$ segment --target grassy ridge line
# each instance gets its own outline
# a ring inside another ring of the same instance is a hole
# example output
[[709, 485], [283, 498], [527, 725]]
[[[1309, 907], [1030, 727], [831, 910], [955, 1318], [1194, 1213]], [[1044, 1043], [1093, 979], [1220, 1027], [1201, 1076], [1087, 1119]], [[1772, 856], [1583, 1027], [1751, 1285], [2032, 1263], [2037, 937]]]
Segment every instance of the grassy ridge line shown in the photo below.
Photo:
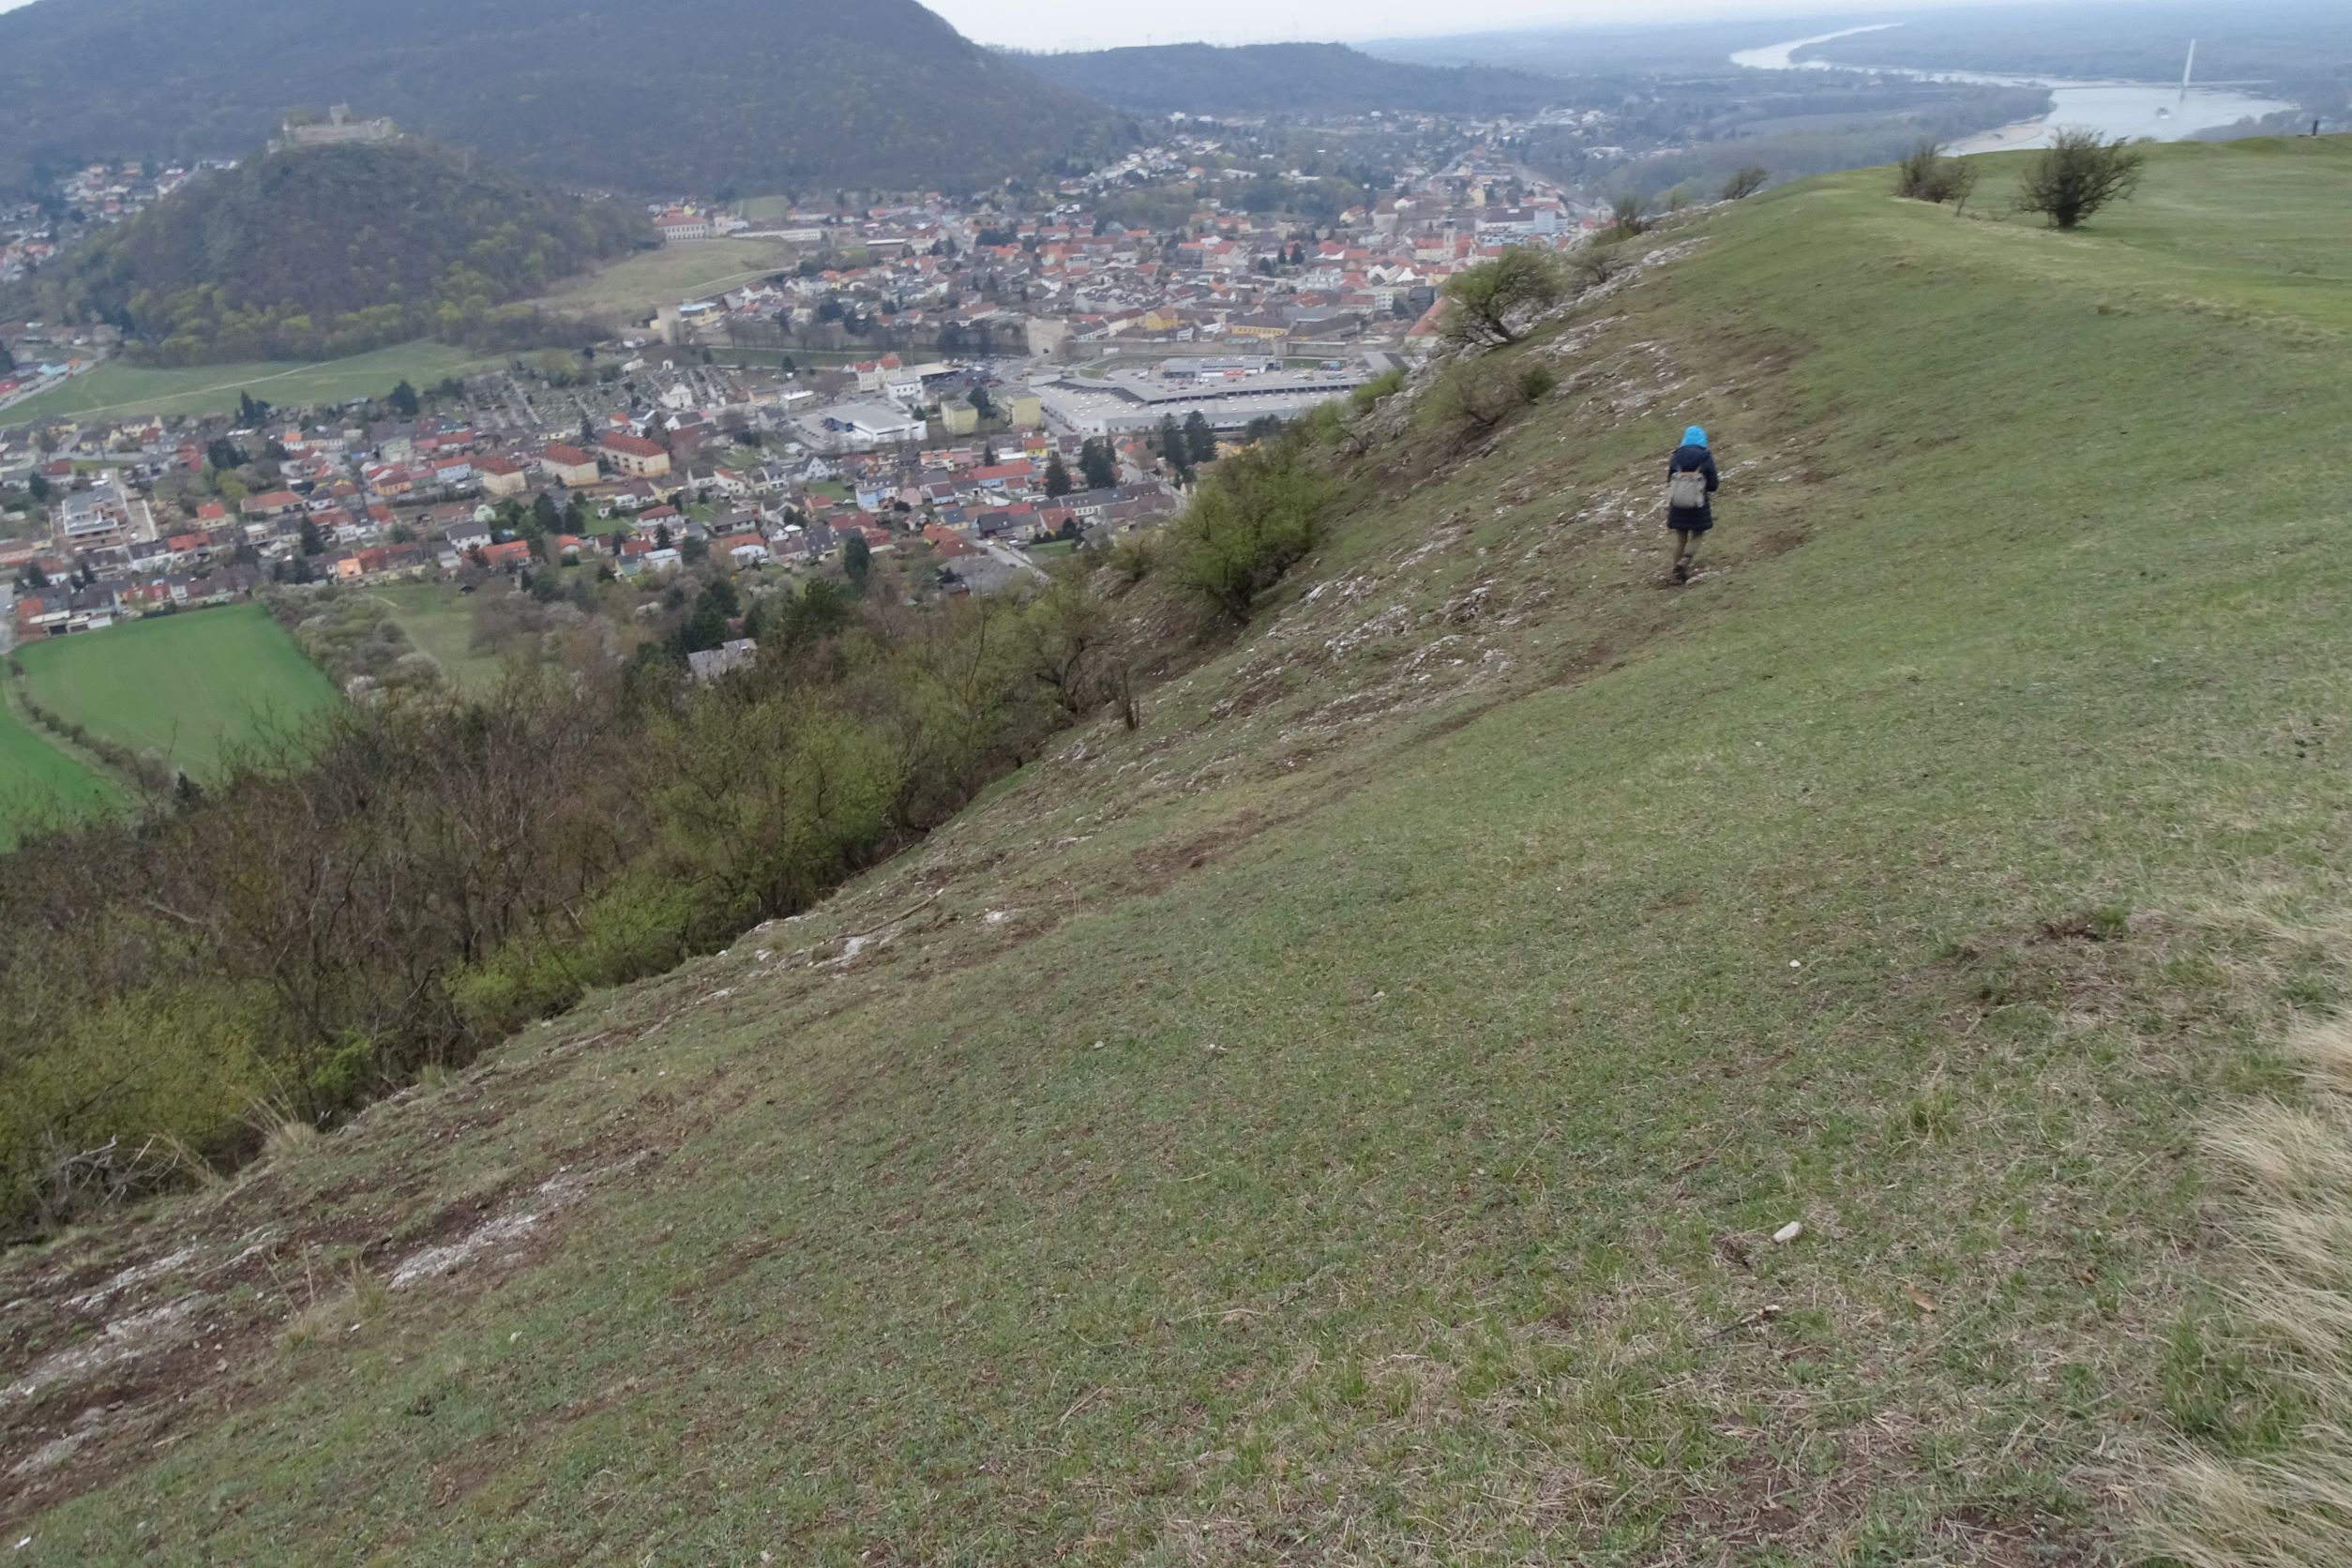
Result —
[[138, 620], [98, 632], [32, 643], [18, 651], [26, 694], [54, 714], [136, 751], [155, 751], [201, 780], [215, 778], [234, 750], [293, 728], [335, 700], [334, 689], [260, 606], [234, 606]]
[[[2352, 719], [2340, 612], [2352, 579], [2300, 473], [2249, 460], [2352, 410], [2329, 324], [2250, 310], [2227, 183], [2253, 164], [2160, 153], [2149, 183], [2213, 217], [2060, 240], [1889, 201], [1877, 174], [1809, 183], [1718, 220], [1691, 257], [1521, 352], [1560, 357], [1558, 399], [1476, 453], [1427, 429], [1350, 468], [1354, 511], [1288, 603], [1224, 657], [1148, 699], [1140, 733], [1100, 726], [824, 912], [607, 1000], [328, 1147], [131, 1229], [0, 1262], [0, 1297], [27, 1300], [9, 1368], [89, 1333], [51, 1300], [183, 1247], [199, 1257], [106, 1307], [116, 1319], [204, 1281], [208, 1349], [146, 1362], [234, 1408], [218, 1422], [140, 1404], [29, 1488], [34, 1562], [149, 1553], [270, 1560], [348, 1553], [961, 1560], [2096, 1561], [2110, 1558], [2148, 1433], [2255, 1443], [2243, 1363], [2209, 1351], [2194, 1123], [2209, 1102], [2282, 1080], [2262, 1045], [2281, 1005], [2341, 999], [2339, 965], [2212, 921], [2253, 899], [2278, 920], [2344, 904], [2344, 784], [2311, 755]], [[1699, 583], [1663, 591], [1656, 459], [1689, 417], [1716, 430], [1731, 484]], [[290, 1257], [400, 1282], [402, 1262], [505, 1226], [450, 1274], [325, 1298], [336, 1335], [279, 1339], [311, 1304], [235, 1253], [265, 1223]], [[2324, 264], [2352, 188], [2342, 143], [2241, 155], [2302, 160], [2276, 269]], [[92, 1404], [86, 1384], [27, 1408], [42, 1434]], [[2341, 492], [2347, 460], [2321, 449], [2315, 478]]]

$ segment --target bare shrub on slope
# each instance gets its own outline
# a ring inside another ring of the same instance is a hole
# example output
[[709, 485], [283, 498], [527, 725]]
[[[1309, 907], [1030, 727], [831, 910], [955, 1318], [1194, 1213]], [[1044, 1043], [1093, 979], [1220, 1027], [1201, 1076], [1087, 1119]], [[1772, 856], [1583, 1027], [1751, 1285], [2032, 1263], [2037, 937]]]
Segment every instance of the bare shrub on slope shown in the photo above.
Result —
[[1964, 206], [1974, 188], [1978, 167], [1964, 158], [1943, 156], [1937, 142], [1931, 138], [1918, 143], [1897, 165], [1896, 195], [1904, 198], [1936, 204], [1953, 203], [1956, 210]]

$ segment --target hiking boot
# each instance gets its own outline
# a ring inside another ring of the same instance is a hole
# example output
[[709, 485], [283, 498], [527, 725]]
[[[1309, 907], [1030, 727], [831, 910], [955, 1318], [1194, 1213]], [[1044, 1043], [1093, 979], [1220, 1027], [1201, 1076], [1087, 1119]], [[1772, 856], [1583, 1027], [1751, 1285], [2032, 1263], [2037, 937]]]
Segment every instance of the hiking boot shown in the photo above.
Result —
[[1673, 580], [1677, 584], [1688, 582], [1692, 563], [1686, 558], [1677, 560], [1673, 569]]

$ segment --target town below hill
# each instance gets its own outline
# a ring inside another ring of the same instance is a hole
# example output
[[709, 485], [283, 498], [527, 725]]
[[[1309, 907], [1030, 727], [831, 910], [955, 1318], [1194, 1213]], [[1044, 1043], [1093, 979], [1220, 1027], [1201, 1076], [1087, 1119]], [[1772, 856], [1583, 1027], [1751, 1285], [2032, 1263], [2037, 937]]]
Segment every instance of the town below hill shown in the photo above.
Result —
[[[626, 579], [676, 568], [708, 550], [728, 566], [812, 569], [837, 562], [852, 535], [877, 552], [913, 551], [957, 587], [985, 590], [1025, 574], [1023, 550], [1123, 534], [1170, 513], [1214, 455], [1388, 375], [1430, 345], [1439, 293], [1456, 272], [1518, 246], [1567, 248], [1604, 224], [1603, 216], [1502, 160], [1450, 160], [1316, 227], [1209, 196], [1165, 233], [1114, 218], [1131, 183], [1207, 181], [1216, 139], [1188, 136], [1134, 153], [1049, 214], [968, 209], [942, 201], [873, 208], [671, 205], [653, 216], [663, 266], [725, 257], [750, 235], [792, 247], [797, 264], [656, 309], [587, 351], [537, 351], [324, 408], [272, 407], [266, 380], [231, 395], [223, 412], [48, 416], [0, 433], [0, 570], [20, 583], [14, 635], [23, 640], [98, 629], [150, 611], [246, 597], [271, 584], [532, 576], [570, 558]], [[17, 323], [0, 325], [16, 370], [0, 378], [0, 397], [32, 409], [116, 374], [96, 330]]]
[[[567, 390], [506, 375], [410, 388], [324, 421], [249, 400], [239, 417], [108, 424], [34, 460], [14, 493], [48, 517], [46, 530], [0, 544], [0, 569], [16, 582], [12, 633], [18, 642], [97, 631], [143, 615], [248, 598], [273, 585], [368, 584], [440, 578], [470, 588], [487, 579], [569, 581], [563, 569], [585, 565], [594, 580], [660, 579], [708, 560], [726, 572], [838, 565], [845, 549], [921, 556], [929, 585], [983, 591], [1036, 574], [1015, 550], [1132, 529], [1175, 510], [1181, 482], [1216, 456], [1217, 442], [1195, 409], [1183, 441], [1162, 442], [1168, 416], [1107, 440], [1048, 434], [1039, 395], [945, 363], [905, 367], [897, 356], [773, 382], [706, 366], [689, 352], [646, 343], [613, 367], [615, 380]], [[653, 410], [639, 416], [578, 411], [634, 390], [650, 395]]]

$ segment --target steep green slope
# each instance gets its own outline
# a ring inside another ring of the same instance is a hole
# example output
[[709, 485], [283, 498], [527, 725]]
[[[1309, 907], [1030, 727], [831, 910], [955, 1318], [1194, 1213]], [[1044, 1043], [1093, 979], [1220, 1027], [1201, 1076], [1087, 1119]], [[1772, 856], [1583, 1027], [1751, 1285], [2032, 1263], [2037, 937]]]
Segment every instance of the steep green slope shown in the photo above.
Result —
[[1380, 59], [1341, 44], [1288, 43], [1225, 47], [1198, 44], [1138, 47], [1021, 57], [1028, 68], [1075, 92], [1133, 112], [1271, 114], [1395, 113], [1526, 113], [1563, 100], [1569, 89], [1556, 79], [1487, 67], [1429, 67]]
[[[1513, 351], [1556, 361], [1561, 388], [1485, 447], [1465, 448], [1429, 409], [1349, 470], [1352, 509], [1328, 548], [1232, 648], [1146, 700], [1141, 730], [1087, 729], [924, 847], [818, 912], [525, 1036], [479, 1068], [143, 1221], [0, 1261], [10, 1528], [29, 1562], [342, 1558], [718, 1560], [2083, 1562], [2107, 1560], [2166, 1435], [2259, 1444], [2288, 1409], [2216, 1335], [2222, 1239], [2194, 1136], [2206, 1114], [2281, 1078], [2264, 1044], [2284, 1011], [2343, 998], [2348, 786], [2331, 754], [2352, 719], [2351, 566], [2332, 545], [2352, 458], [2309, 436], [2352, 420], [2346, 329], [2316, 287], [2352, 241], [2352, 146], [2341, 141], [2158, 152], [2142, 203], [2073, 236], [1891, 200], [1877, 173], [1796, 185], [1662, 241], [1665, 264]], [[1687, 420], [1714, 430], [1728, 486], [1702, 578], [1670, 591], [1654, 508], [1659, 458]], [[2234, 191], [2270, 188], [2256, 247]]]
[[1116, 143], [1123, 133], [1110, 113], [971, 43], [914, 0], [683, 0], [660, 6], [550, 0], [426, 0], [398, 11], [357, 8], [332, 18], [294, 0], [42, 0], [0, 16], [0, 190], [98, 157], [237, 156], [271, 132], [293, 104], [340, 102], [475, 148], [546, 182], [666, 195], [734, 187], [748, 191], [980, 186]]
[[412, 142], [283, 150], [198, 179], [125, 224], [102, 232], [17, 291], [29, 311], [73, 321], [112, 323], [147, 341], [149, 358], [171, 366], [254, 359], [312, 359], [350, 355], [432, 333], [450, 338], [480, 333], [495, 322], [495, 307], [535, 294], [604, 259], [655, 243], [641, 214], [534, 188], [467, 155]]

